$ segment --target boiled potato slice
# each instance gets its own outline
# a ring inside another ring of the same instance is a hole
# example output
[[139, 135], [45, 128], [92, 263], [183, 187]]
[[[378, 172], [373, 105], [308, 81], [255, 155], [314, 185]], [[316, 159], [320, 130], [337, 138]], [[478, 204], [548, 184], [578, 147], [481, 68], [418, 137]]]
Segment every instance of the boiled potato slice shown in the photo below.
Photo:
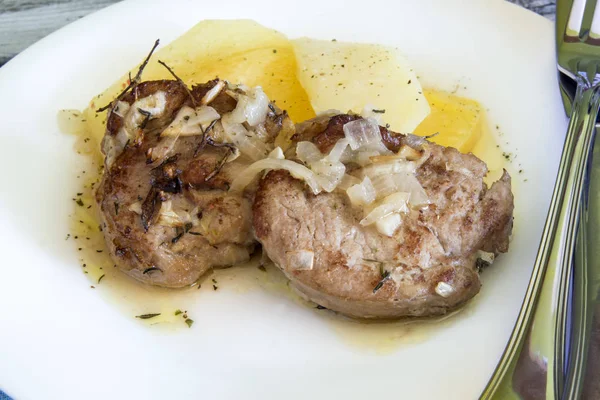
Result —
[[441, 145], [446, 146], [454, 147], [463, 152], [470, 152], [482, 136], [483, 130], [486, 124], [485, 111], [478, 102], [446, 92], [430, 89], [424, 89], [425, 96], [431, 107], [431, 112], [416, 129], [414, 133], [421, 136], [428, 136], [439, 132], [439, 134], [431, 138], [432, 141]]
[[390, 124], [392, 130], [404, 133], [411, 133], [429, 113], [430, 109], [414, 71], [410, 67], [406, 59], [395, 49], [379, 45], [349, 43], [302, 38], [293, 41], [299, 68], [298, 76], [310, 99], [313, 107], [317, 113], [331, 109], [335, 109], [345, 112], [350, 110], [361, 114], [365, 105], [386, 111], [381, 116], [384, 122]]
[[[143, 73], [143, 80], [164, 79], [173, 79], [167, 70], [156, 61], [161, 60], [171, 67], [180, 78], [189, 85], [203, 82], [213, 79], [217, 76], [235, 83], [242, 83], [248, 86], [262, 86], [266, 94], [281, 108], [287, 111], [295, 122], [315, 117], [309, 100], [296, 75], [297, 63], [292, 45], [285, 36], [278, 32], [264, 27], [250, 20], [207, 20], [201, 22], [167, 46], [156, 51]], [[85, 113], [86, 120], [89, 121], [89, 130], [98, 144], [104, 133], [105, 113], [95, 114], [96, 109], [109, 103], [126, 87], [127, 73], [121, 79], [104, 92], [93, 99]], [[131, 69], [131, 75], [135, 76], [138, 67]], [[148, 43], [149, 49], [152, 43]]]

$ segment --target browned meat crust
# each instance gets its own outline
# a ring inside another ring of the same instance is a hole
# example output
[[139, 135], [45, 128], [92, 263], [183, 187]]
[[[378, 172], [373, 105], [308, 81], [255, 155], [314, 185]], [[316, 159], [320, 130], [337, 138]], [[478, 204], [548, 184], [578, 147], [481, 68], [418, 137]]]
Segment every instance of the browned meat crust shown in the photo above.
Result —
[[[148, 161], [149, 150], [155, 147], [163, 139], [159, 135], [173, 120], [181, 107], [198, 105], [202, 98], [218, 81], [212, 81], [193, 87], [191, 91], [194, 101], [180, 82], [172, 80], [142, 82], [121, 99], [129, 104], [162, 91], [166, 93], [166, 109], [160, 116], [143, 122], [139, 141], [126, 144], [124, 150], [104, 172], [102, 181], [97, 193], [97, 200], [100, 205], [103, 231], [113, 259], [119, 268], [136, 279], [150, 284], [168, 287], [180, 287], [192, 284], [210, 268], [230, 266], [248, 260], [255, 247], [251, 226], [251, 201], [242, 195], [228, 193], [229, 185], [235, 173], [237, 161], [221, 164], [229, 149], [212, 143], [210, 133], [204, 139], [202, 135], [178, 137], [168, 158], [152, 162]], [[158, 223], [160, 207], [170, 200], [173, 209], [187, 216], [187, 220], [175, 227]], [[222, 91], [209, 105], [221, 114], [234, 110], [237, 100]], [[115, 137], [123, 125], [123, 118], [115, 112], [109, 112], [105, 141]], [[270, 113], [268, 118], [271, 123], [269, 132], [273, 138], [281, 125], [274, 122], [281, 114]], [[134, 205], [141, 205], [141, 216]]]
[[[361, 215], [350, 205], [346, 194], [338, 192], [313, 195], [302, 182], [293, 178], [286, 171], [271, 171], [260, 183], [253, 206], [253, 223], [256, 235], [270, 258], [286, 275], [301, 294], [323, 306], [354, 317], [369, 318], [391, 318], [443, 314], [463, 304], [477, 294], [481, 286], [476, 265], [478, 250], [496, 253], [507, 251], [512, 224], [513, 199], [509, 174], [505, 172], [501, 179], [488, 189], [482, 179], [488, 170], [484, 163], [471, 154], [461, 154], [457, 150], [429, 143], [430, 158], [417, 170], [417, 177], [432, 203], [425, 209], [411, 211], [392, 237], [381, 235], [374, 228], [360, 226]], [[320, 118], [299, 125], [295, 140], [311, 140], [326, 152], [343, 135], [342, 124], [358, 117], [341, 115], [331, 118]], [[382, 128], [382, 135], [388, 148], [396, 149], [407, 142], [406, 137]], [[299, 269], [295, 258], [300, 250], [314, 253], [313, 269]], [[441, 282], [452, 289], [441, 295], [435, 289]]]

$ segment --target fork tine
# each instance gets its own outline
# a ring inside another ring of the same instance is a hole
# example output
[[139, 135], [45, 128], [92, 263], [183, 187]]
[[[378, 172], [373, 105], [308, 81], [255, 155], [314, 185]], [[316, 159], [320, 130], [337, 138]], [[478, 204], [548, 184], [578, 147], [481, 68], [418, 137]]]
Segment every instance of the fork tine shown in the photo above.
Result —
[[591, 27], [591, 32], [590, 36], [592, 36], [592, 38], [596, 39], [600, 38], [600, 8], [596, 2], [596, 8], [595, 6]]
[[571, 36], [579, 36], [580, 33], [584, 15], [586, 0], [573, 0], [572, 6], [570, 12], [566, 31], [566, 35]]
[[593, 17], [594, 17], [597, 3], [598, 0], [586, 0], [585, 3], [584, 12], [581, 29], [579, 35], [580, 40], [587, 42], [590, 38], [590, 34], [592, 29]]

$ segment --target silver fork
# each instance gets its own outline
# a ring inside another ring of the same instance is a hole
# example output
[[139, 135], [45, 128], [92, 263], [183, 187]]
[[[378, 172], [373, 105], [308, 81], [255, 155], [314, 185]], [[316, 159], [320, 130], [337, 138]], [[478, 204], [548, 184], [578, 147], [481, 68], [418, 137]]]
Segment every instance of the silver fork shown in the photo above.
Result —
[[[596, 8], [596, 0], [559, 0], [557, 7], [557, 50], [560, 87], [570, 119], [553, 194], [531, 278], [520, 313], [504, 353], [481, 397], [487, 399], [495, 395], [505, 398], [520, 398], [535, 397], [576, 399], [580, 397], [589, 335], [589, 322], [585, 284], [588, 268], [584, 226], [587, 202], [590, 157], [595, 133], [595, 125], [600, 105], [600, 36], [596, 37], [594, 33], [600, 33], [600, 6]], [[529, 389], [523, 389], [519, 384], [530, 371], [522, 365], [538, 370], [527, 376]], [[573, 288], [572, 282], [579, 284]]]

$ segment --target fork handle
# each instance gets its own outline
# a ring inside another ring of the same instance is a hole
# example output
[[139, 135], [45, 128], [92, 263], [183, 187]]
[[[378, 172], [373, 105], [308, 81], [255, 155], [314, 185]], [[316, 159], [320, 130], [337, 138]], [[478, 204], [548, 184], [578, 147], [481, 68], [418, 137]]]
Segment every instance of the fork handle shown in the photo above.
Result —
[[[595, 125], [598, 112], [598, 87], [591, 87], [590, 105], [581, 111], [590, 113], [577, 144], [575, 156], [578, 161], [574, 173], [578, 191], [577, 211], [571, 229], [566, 236], [571, 241], [567, 257], [561, 270], [564, 274], [564, 279], [560, 283], [558, 301], [559, 315], [567, 318], [557, 319], [556, 330], [559, 340], [555, 342], [555, 354], [563, 353], [564, 361], [558, 365], [563, 367], [564, 385], [556, 384], [557, 393], [561, 393], [561, 398], [572, 399], [581, 398], [589, 349], [591, 329], [594, 315], [595, 283], [599, 274], [597, 261], [590, 258], [588, 252], [588, 244], [594, 247], [595, 243], [588, 241], [595, 236], [595, 221], [589, 219], [590, 210], [589, 205], [590, 181], [592, 170], [592, 154], [596, 130]], [[555, 381], [561, 383], [557, 374], [561, 372], [556, 368]], [[596, 205], [595, 198], [592, 204]]]
[[[522, 352], [535, 353], [531, 343], [543, 343], [545, 338], [552, 332], [552, 345], [544, 349], [544, 358], [548, 363], [544, 372], [544, 382], [549, 381], [543, 389], [547, 398], [559, 397], [563, 390], [565, 368], [564, 363], [566, 346], [568, 285], [573, 269], [573, 258], [575, 246], [575, 238], [578, 231], [582, 206], [581, 198], [584, 193], [588, 161], [595, 132], [594, 127], [600, 104], [600, 86], [592, 86], [585, 77], [577, 76], [578, 85], [570, 121], [560, 162], [556, 181], [549, 209], [533, 271], [517, 321], [504, 352], [488, 384], [481, 395], [481, 399], [489, 399], [496, 393], [516, 393], [513, 380], [519, 371], [517, 364]], [[538, 307], [541, 291], [551, 294], [543, 298], [549, 298], [551, 303], [542, 302], [542, 307]], [[558, 288], [558, 296], [552, 296], [553, 288]], [[549, 326], [543, 323], [548, 320], [548, 313], [552, 322]], [[535, 317], [536, 324], [531, 325]]]

